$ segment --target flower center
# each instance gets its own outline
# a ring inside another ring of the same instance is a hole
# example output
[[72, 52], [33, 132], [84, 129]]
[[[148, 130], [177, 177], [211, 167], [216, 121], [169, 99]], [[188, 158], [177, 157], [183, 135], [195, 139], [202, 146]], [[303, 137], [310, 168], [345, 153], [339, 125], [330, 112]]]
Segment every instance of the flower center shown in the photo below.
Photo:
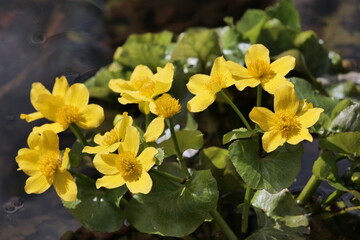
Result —
[[132, 85], [135, 89], [139, 90], [140, 94], [147, 97], [151, 98], [154, 91], [155, 85], [155, 84], [149, 77], [143, 76], [139, 76], [139, 77], [132, 79]]
[[118, 142], [118, 138], [116, 133], [114, 129], [113, 128], [110, 132], [106, 132], [103, 137], [102, 144], [106, 146], [109, 146], [117, 142]]
[[281, 110], [283, 111], [276, 112], [275, 115], [275, 121], [276, 127], [283, 137], [287, 139], [291, 137], [299, 134], [301, 127], [300, 123], [298, 122], [296, 116], [292, 113], [287, 111]]
[[56, 122], [60, 123], [62, 126], [66, 127], [72, 123], [77, 121], [79, 118], [80, 117], [79, 110], [77, 107], [69, 105], [63, 105], [57, 112], [55, 118]]
[[158, 98], [154, 101], [156, 108], [157, 109], [155, 109], [158, 116], [163, 116], [161, 117], [169, 118], [173, 116], [181, 111], [181, 105], [180, 105], [178, 100], [172, 97], [168, 94], [164, 94]]
[[57, 152], [49, 152], [44, 154], [40, 157], [39, 164], [39, 168], [42, 174], [47, 177], [49, 178], [53, 178], [53, 176], [57, 168], [61, 162], [59, 155]]
[[224, 84], [224, 81], [223, 76], [219, 74], [214, 74], [216, 75], [210, 76], [210, 81], [206, 84], [206, 88], [211, 92], [216, 93], [214, 92], [218, 92], [223, 88]]
[[140, 162], [136, 158], [135, 154], [129, 151], [123, 151], [125, 152], [121, 152], [118, 156], [117, 167], [121, 175], [124, 179], [125, 181], [130, 182], [136, 181], [140, 178], [142, 171], [142, 166]]
[[267, 81], [275, 76], [275, 73], [272, 71], [269, 63], [262, 60], [256, 60], [247, 66], [247, 68], [248, 70], [252, 76], [260, 80], [261, 81]]

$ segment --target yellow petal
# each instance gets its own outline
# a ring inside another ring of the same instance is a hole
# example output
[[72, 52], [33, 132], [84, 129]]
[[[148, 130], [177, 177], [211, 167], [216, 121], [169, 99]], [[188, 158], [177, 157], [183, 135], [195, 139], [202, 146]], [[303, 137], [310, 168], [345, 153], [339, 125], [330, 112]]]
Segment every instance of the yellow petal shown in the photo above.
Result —
[[136, 155], [138, 151], [139, 147], [140, 137], [138, 130], [134, 127], [132, 126], [128, 126], [126, 129], [125, 139], [124, 139], [123, 143], [119, 146], [119, 150], [122, 152], [123, 151], [129, 151], [135, 154]]
[[50, 124], [45, 124], [39, 127], [35, 127], [33, 128], [33, 132], [37, 133], [41, 133], [47, 130], [54, 131], [52, 132], [59, 133], [66, 130], [68, 128], [58, 123], [52, 123]]
[[189, 91], [194, 95], [203, 93], [208, 90], [206, 87], [206, 86], [209, 82], [210, 78], [210, 76], [202, 74], [196, 74], [191, 77], [190, 77], [189, 81], [186, 85]]
[[96, 154], [93, 161], [94, 165], [97, 170], [103, 174], [109, 175], [110, 174], [115, 174], [119, 173], [119, 171], [116, 166], [116, 162], [118, 161], [118, 155], [116, 154], [111, 154], [113, 153], [109, 154]]
[[241, 65], [237, 63], [231, 61], [227, 61], [227, 67], [231, 73], [237, 79], [243, 79], [252, 78], [251, 74], [250, 76], [247, 69]]
[[58, 152], [59, 154], [59, 139], [57, 134], [52, 131], [48, 130], [47, 130], [43, 132], [40, 138], [39, 147], [40, 145], [40, 153], [42, 154], [48, 152]]
[[246, 66], [248, 66], [252, 64], [254, 62], [258, 60], [263, 61], [270, 64], [269, 50], [263, 45], [261, 44], [257, 44], [250, 46], [245, 55], [245, 62]]
[[312, 126], [319, 120], [320, 116], [320, 115], [324, 110], [321, 108], [313, 108], [306, 110], [305, 113], [298, 117], [298, 120], [302, 127], [303, 128], [308, 128]]
[[157, 68], [157, 73], [153, 76], [154, 82], [155, 80], [155, 85], [153, 97], [154, 97], [161, 94], [166, 92], [169, 91], [172, 85], [174, 74], [174, 67], [172, 63], [168, 63], [163, 67], [165, 68]]
[[39, 112], [41, 112], [45, 118], [49, 119], [47, 120], [55, 121], [56, 119], [56, 114], [60, 108], [64, 105], [64, 101], [60, 97], [56, 97], [52, 95], [43, 94], [39, 96], [37, 101], [36, 104]]
[[299, 133], [293, 136], [291, 136], [288, 140], [287, 138], [287, 142], [294, 145], [299, 143], [300, 142], [304, 140], [307, 140], [311, 142], [313, 141], [313, 137], [312, 136], [306, 128], [302, 128]]
[[199, 112], [203, 111], [207, 108], [215, 101], [216, 97], [215, 95], [208, 93], [204, 92], [206, 93], [202, 93], [195, 96], [187, 103], [187, 109], [191, 112]]
[[111, 79], [108, 84], [108, 87], [113, 91], [117, 93], [121, 93], [130, 91], [134, 91], [134, 89], [128, 84], [131, 82], [121, 79]]
[[90, 146], [85, 146], [82, 151], [83, 152], [91, 154], [105, 154], [115, 152], [118, 148], [120, 144], [120, 141], [109, 146], [104, 146], [106, 145], [92, 147]]
[[240, 91], [244, 90], [246, 87], [250, 87], [252, 88], [258, 86], [261, 82], [257, 79], [252, 78], [249, 78], [245, 79], [237, 80], [235, 83], [236, 88]]
[[267, 81], [262, 81], [262, 86], [264, 90], [273, 95], [277, 88], [281, 87], [282, 85], [286, 85], [290, 87], [294, 87], [293, 83], [292, 83], [284, 77], [279, 75], [276, 75], [276, 76], [271, 79], [270, 79]]
[[268, 109], [263, 107], [254, 107], [249, 114], [249, 118], [254, 122], [259, 125], [262, 130], [267, 131], [273, 126], [274, 122], [274, 113]]
[[44, 192], [48, 189], [50, 188], [51, 184], [45, 176], [41, 175], [35, 175], [37, 176], [32, 176], [27, 179], [25, 185], [25, 192], [28, 194], [34, 193], [39, 194]]
[[292, 113], [296, 114], [297, 110], [298, 110], [299, 102], [294, 89], [293, 87], [286, 85], [284, 85], [280, 87], [274, 92], [274, 111], [277, 112], [281, 110], [286, 110], [291, 112]]
[[149, 171], [154, 165], [156, 161], [154, 155], [155, 157], [155, 153], [156, 155], [158, 151], [156, 148], [152, 147], [146, 147], [142, 152], [137, 158], [140, 162], [141, 163], [143, 168], [145, 171]]
[[83, 84], [77, 83], [69, 87], [69, 88], [64, 98], [65, 104], [74, 106], [81, 110], [82, 109], [86, 107], [89, 101], [89, 92], [85, 85]]
[[119, 139], [123, 140], [125, 136], [126, 129], [127, 127], [132, 125], [133, 124], [133, 120], [131, 116], [129, 116], [127, 112], [124, 112], [120, 121], [115, 125], [114, 129], [116, 132], [119, 138]]
[[41, 135], [39, 133], [31, 132], [28, 137], [27, 141], [27, 145], [28, 143], [29, 148], [34, 149], [39, 146], [40, 138]]
[[131, 192], [135, 194], [136, 193], [141, 193], [145, 194], [149, 193], [152, 187], [152, 180], [147, 172], [143, 170], [141, 175], [138, 181], [128, 182], [126, 182], [126, 185], [130, 191]]
[[68, 171], [56, 171], [54, 175], [54, 179], [53, 184], [56, 191], [58, 195], [62, 200], [67, 201], [75, 201], [77, 197], [77, 187], [73, 177], [72, 176]]
[[144, 133], [144, 138], [146, 142], [153, 142], [157, 140], [163, 132], [165, 127], [164, 120], [164, 118], [162, 117], [158, 117], [154, 119], [150, 122], [150, 123], [146, 130], [145, 135]]
[[63, 98], [65, 96], [67, 89], [68, 91], [69, 86], [68, 82], [65, 76], [61, 76], [60, 78], [56, 78], [55, 83], [53, 88], [52, 93], [54, 96], [58, 96]]
[[38, 110], [37, 104], [38, 98], [38, 97], [43, 94], [50, 95], [52, 94], [41, 84], [42, 83], [36, 82], [32, 84], [32, 87], [30, 93], [30, 100], [35, 109]]
[[227, 68], [225, 59], [221, 56], [222, 57], [217, 57], [214, 62], [211, 71], [210, 76], [216, 75], [220, 75], [224, 73], [226, 71], [230, 71]]
[[81, 113], [81, 116], [78, 121], [75, 122], [78, 126], [84, 129], [90, 129], [98, 127], [104, 120], [104, 111], [102, 107], [96, 104], [90, 104], [85, 107]]
[[70, 148], [66, 148], [63, 153], [61, 159], [60, 171], [61, 170], [66, 170], [69, 163], [69, 156]]
[[126, 183], [125, 182], [125, 181], [120, 174], [110, 175], [103, 176], [103, 177], [96, 180], [96, 188], [104, 187], [110, 189], [116, 188], [121, 186]]
[[270, 64], [271, 68], [271, 70], [275, 72], [277, 75], [284, 76], [293, 69], [294, 69], [295, 65], [295, 58], [291, 56], [285, 56], [276, 60], [272, 63]]
[[35, 150], [33, 150], [26, 148], [24, 148], [19, 150], [18, 154], [15, 159], [19, 166], [19, 169], [17, 170], [21, 170], [30, 176], [38, 175], [39, 171], [38, 163], [39, 157], [39, 152]]
[[138, 106], [140, 111], [145, 114], [149, 114], [150, 113], [149, 102], [145, 101], [147, 102], [143, 102], [139, 103], [139, 104]]
[[282, 137], [282, 136], [279, 132], [275, 131], [271, 131], [267, 132], [263, 135], [262, 140], [263, 147], [266, 152], [271, 152], [273, 151], [280, 146], [281, 146], [285, 143], [286, 139]]
[[130, 83], [132, 86], [136, 85], [136, 82], [140, 79], [149, 79], [153, 77], [153, 73], [152, 72], [147, 66], [143, 65], [137, 65], [132, 73], [130, 77]]
[[27, 122], [31, 122], [45, 117], [39, 112], [33, 112], [35, 113], [27, 114], [22, 114], [21, 113], [20, 118], [26, 120]]

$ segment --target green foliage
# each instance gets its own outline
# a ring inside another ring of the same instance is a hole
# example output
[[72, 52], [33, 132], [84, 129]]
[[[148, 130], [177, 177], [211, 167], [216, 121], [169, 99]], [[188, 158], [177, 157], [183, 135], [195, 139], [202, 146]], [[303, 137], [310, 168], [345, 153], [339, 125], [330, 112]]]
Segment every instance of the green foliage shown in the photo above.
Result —
[[84, 147], [84, 145], [77, 140], [73, 143], [73, 144], [69, 153], [69, 158], [71, 167], [78, 167], [81, 162], [83, 158], [86, 154], [82, 153], [82, 151]]
[[360, 132], [344, 132], [340, 133], [337, 133], [330, 136], [324, 139], [321, 139], [319, 145], [323, 148], [327, 149], [340, 153], [356, 156], [360, 156]]
[[226, 167], [227, 163], [228, 154], [228, 150], [226, 149], [215, 147], [208, 147], [210, 148], [203, 149], [203, 156], [207, 158], [208, 160], [212, 162], [213, 165], [219, 169], [223, 169]]
[[250, 138], [251, 137], [257, 133], [257, 132], [258, 131], [254, 130], [249, 131], [248, 129], [244, 128], [238, 128], [240, 129], [235, 129], [228, 133], [224, 134], [222, 141], [224, 145], [236, 139]]

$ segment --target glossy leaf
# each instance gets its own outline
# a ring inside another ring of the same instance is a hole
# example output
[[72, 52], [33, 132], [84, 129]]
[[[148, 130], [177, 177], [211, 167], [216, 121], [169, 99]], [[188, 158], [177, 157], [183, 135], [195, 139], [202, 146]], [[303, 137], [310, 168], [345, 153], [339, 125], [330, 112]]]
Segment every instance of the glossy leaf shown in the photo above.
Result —
[[325, 139], [321, 139], [319, 143], [322, 148], [328, 149], [339, 153], [343, 153], [352, 155], [356, 156], [360, 156], [360, 132], [345, 132], [341, 133], [337, 133], [330, 136]]
[[319, 157], [314, 163], [312, 171], [314, 176], [315, 176], [320, 179], [327, 180], [336, 181], [338, 177], [338, 169], [336, 164], [336, 160], [334, 154], [331, 152], [327, 151], [322, 153]]
[[360, 104], [356, 102], [356, 104], [351, 105], [346, 108], [339, 113], [333, 120], [330, 125], [329, 130], [335, 132], [351, 132], [360, 131]]
[[230, 132], [223, 135], [222, 143], [225, 144], [226, 144], [234, 140], [239, 139], [248, 138], [256, 134], [257, 132], [256, 130], [252, 130], [250, 131], [245, 128], [238, 128], [240, 129], [235, 129]]
[[300, 31], [301, 29], [301, 25], [299, 13], [293, 1], [291, 0], [282, 0], [273, 6], [266, 9], [266, 13], [272, 18], [276, 18], [280, 20], [282, 24], [283, 24], [289, 28], [296, 31]]
[[221, 148], [213, 146], [213, 147], [206, 148], [202, 150], [203, 157], [207, 158], [213, 165], [219, 169], [223, 169], [226, 167], [227, 163], [228, 154], [228, 150], [226, 149]]

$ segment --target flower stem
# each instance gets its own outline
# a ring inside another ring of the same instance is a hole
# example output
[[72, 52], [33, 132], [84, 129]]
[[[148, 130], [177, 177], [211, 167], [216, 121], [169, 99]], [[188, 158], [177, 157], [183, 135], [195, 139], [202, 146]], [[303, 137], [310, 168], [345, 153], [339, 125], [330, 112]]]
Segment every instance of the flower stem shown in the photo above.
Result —
[[220, 91], [220, 92], [225, 100], [232, 108], [240, 118], [248, 130], [251, 131], [252, 129], [245, 117], [243, 115], [233, 102], [224, 91]]
[[296, 200], [297, 204], [300, 206], [304, 206], [309, 201], [311, 197], [315, 192], [319, 186], [321, 182], [321, 180], [316, 177], [317, 176], [312, 175], [299, 195]]
[[95, 180], [94, 179], [87, 176], [86, 175], [79, 172], [75, 171], [71, 169], [68, 169], [69, 172], [77, 178], [81, 179], [88, 182], [95, 183]]
[[257, 96], [256, 105], [257, 107], [261, 107], [262, 97], [262, 87], [263, 86], [259, 85], [257, 87]]
[[246, 234], [248, 227], [249, 211], [251, 198], [252, 196], [252, 190], [250, 187], [246, 187], [244, 202], [242, 211], [242, 215], [241, 232]]
[[183, 184], [185, 181], [186, 180], [182, 178], [166, 172], [156, 169], [151, 169], [150, 171], [155, 174], [162, 176], [179, 183]]
[[85, 137], [80, 129], [75, 123], [71, 123], [69, 126], [69, 128], [70, 128], [72, 132], [80, 142], [81, 143], [85, 146], [89, 145], [88, 144]]
[[210, 212], [210, 213], [213, 218], [222, 230], [229, 240], [236, 240], [238, 239], [234, 233], [230, 228], [228, 225], [217, 210], [215, 209]]
[[334, 192], [329, 195], [326, 199], [322, 201], [321, 206], [322, 207], [324, 208], [332, 204], [333, 203], [344, 194], [344, 192], [339, 190], [335, 190]]
[[191, 175], [190, 174], [188, 170], [185, 162], [182, 155], [175, 132], [174, 125], [172, 119], [173, 118], [170, 118], [166, 119], [166, 120], [171, 133], [171, 136], [173, 140], [174, 145], [177, 155], [181, 168], [183, 172], [186, 177], [186, 178], [190, 178]]

